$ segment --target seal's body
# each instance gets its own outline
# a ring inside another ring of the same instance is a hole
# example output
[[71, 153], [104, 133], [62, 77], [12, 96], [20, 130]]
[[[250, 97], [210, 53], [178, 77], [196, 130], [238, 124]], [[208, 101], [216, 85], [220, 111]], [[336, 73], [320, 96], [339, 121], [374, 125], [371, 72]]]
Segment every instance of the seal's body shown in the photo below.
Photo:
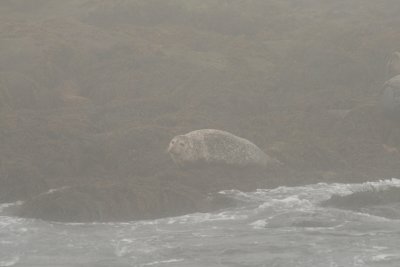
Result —
[[212, 163], [233, 165], [240, 166], [258, 166], [279, 165], [280, 162], [272, 158], [265, 153], [253, 143], [245, 139], [224, 131], [212, 129], [203, 129], [186, 133], [188, 134], [175, 136], [171, 141], [168, 148], [168, 152], [177, 165], [185, 165], [197, 163]]

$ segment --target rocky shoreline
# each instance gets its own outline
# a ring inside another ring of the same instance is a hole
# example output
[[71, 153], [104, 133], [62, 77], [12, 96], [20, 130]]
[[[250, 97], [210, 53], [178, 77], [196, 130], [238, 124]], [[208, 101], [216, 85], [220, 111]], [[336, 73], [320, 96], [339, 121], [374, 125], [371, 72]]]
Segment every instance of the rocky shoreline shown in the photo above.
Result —
[[[282, 0], [237, 2], [225, 5], [220, 1], [205, 0], [149, 1], [69, 1], [65, 3], [43, 0], [30, 7], [22, 1], [4, 1], [0, 7], [0, 203], [25, 202], [14, 211], [17, 216], [65, 222], [118, 221], [149, 219], [215, 210], [235, 204], [217, 192], [232, 189], [245, 191], [282, 186], [292, 186], [323, 182], [356, 183], [400, 176], [400, 124], [386, 118], [379, 107], [380, 89], [387, 78], [384, 74], [388, 55], [399, 48], [400, 38], [398, 25], [400, 19], [390, 6], [399, 4], [357, 0], [352, 4], [327, 2]], [[232, 168], [224, 166], [184, 169], [175, 166], [164, 150], [174, 135], [204, 128], [222, 129], [252, 141], [264, 151], [285, 164], [280, 168], [265, 171], [255, 168]]]

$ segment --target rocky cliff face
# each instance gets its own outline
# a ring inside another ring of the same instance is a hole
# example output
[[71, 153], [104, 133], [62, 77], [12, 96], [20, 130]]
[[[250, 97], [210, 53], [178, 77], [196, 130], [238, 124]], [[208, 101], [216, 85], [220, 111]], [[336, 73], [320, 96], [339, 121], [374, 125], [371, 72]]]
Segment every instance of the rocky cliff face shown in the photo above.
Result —
[[[223, 200], [210, 201], [209, 195], [223, 189], [237, 188], [241, 190], [316, 182], [356, 181], [398, 176], [400, 170], [398, 146], [399, 125], [384, 119], [376, 105], [380, 88], [384, 81], [388, 56], [400, 47], [398, 1], [336, 1], [331, 3], [313, 0], [295, 1], [200, 1], [194, 0], [110, 1], [92, 0], [58, 1], [44, 0], [31, 2], [14, 0], [0, 2], [0, 202], [24, 200], [19, 215], [63, 221], [120, 220], [153, 218], [214, 209], [230, 204]], [[283, 168], [266, 173], [250, 169], [228, 170], [217, 166], [207, 169], [182, 170], [176, 168], [164, 152], [170, 139], [176, 134], [202, 128], [213, 128], [229, 131], [250, 140], [284, 163]], [[66, 188], [47, 193], [52, 188]]]

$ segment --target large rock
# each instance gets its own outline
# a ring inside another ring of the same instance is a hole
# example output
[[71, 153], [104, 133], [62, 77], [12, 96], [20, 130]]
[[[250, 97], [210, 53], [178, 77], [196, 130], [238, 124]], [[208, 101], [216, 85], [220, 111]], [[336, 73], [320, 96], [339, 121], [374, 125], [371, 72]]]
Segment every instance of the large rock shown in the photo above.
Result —
[[163, 185], [163, 183], [155, 183], [142, 181], [138, 183], [120, 183], [109, 185], [92, 185], [64, 187], [47, 192], [27, 200], [20, 208], [18, 215], [23, 217], [38, 218], [52, 221], [75, 222], [106, 221], [124, 221], [131, 220], [152, 219], [189, 213], [198, 211], [202, 209], [201, 202], [204, 196], [192, 189], [182, 186]]
[[207, 212], [234, 205], [234, 200], [229, 199], [217, 193], [221, 190], [228, 189], [237, 189], [245, 191], [250, 191], [259, 188], [265, 188], [269, 185], [274, 186], [283, 182], [279, 178], [267, 173], [261, 168], [228, 168], [220, 166], [212, 166], [208, 168], [196, 168], [188, 169], [170, 168], [153, 177], [134, 177], [113, 181], [105, 179], [83, 185], [63, 186], [27, 199], [21, 206], [17, 212], [18, 216], [54, 221], [73, 222], [108, 221], [121, 221], [151, 219], [180, 215], [197, 212]]

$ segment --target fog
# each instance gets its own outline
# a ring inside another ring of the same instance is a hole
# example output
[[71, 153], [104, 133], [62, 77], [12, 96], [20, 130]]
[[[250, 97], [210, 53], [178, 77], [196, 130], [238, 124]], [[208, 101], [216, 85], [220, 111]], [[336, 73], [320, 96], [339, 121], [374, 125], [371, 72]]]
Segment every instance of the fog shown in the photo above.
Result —
[[[0, 202], [26, 201], [18, 215], [23, 216], [63, 221], [124, 220], [154, 218], [215, 209], [228, 204], [222, 200], [215, 203], [203, 203], [207, 194], [226, 189], [250, 190], [324, 182], [361, 182], [399, 176], [400, 166], [399, 162], [400, 128], [396, 106], [389, 117], [382, 110], [382, 89], [386, 81], [400, 73], [399, 65], [393, 52], [400, 50], [400, 1], [354, 0], [350, 1], [294, 0], [243, 1], [239, 0], [114, 0], [75, 0], [65, 1], [43, 0], [1, 0], [0, 9]], [[221, 166], [183, 169], [175, 164], [165, 151], [172, 137], [199, 129], [217, 129], [227, 131], [251, 141], [268, 154], [284, 163], [281, 167], [264, 170]]]

